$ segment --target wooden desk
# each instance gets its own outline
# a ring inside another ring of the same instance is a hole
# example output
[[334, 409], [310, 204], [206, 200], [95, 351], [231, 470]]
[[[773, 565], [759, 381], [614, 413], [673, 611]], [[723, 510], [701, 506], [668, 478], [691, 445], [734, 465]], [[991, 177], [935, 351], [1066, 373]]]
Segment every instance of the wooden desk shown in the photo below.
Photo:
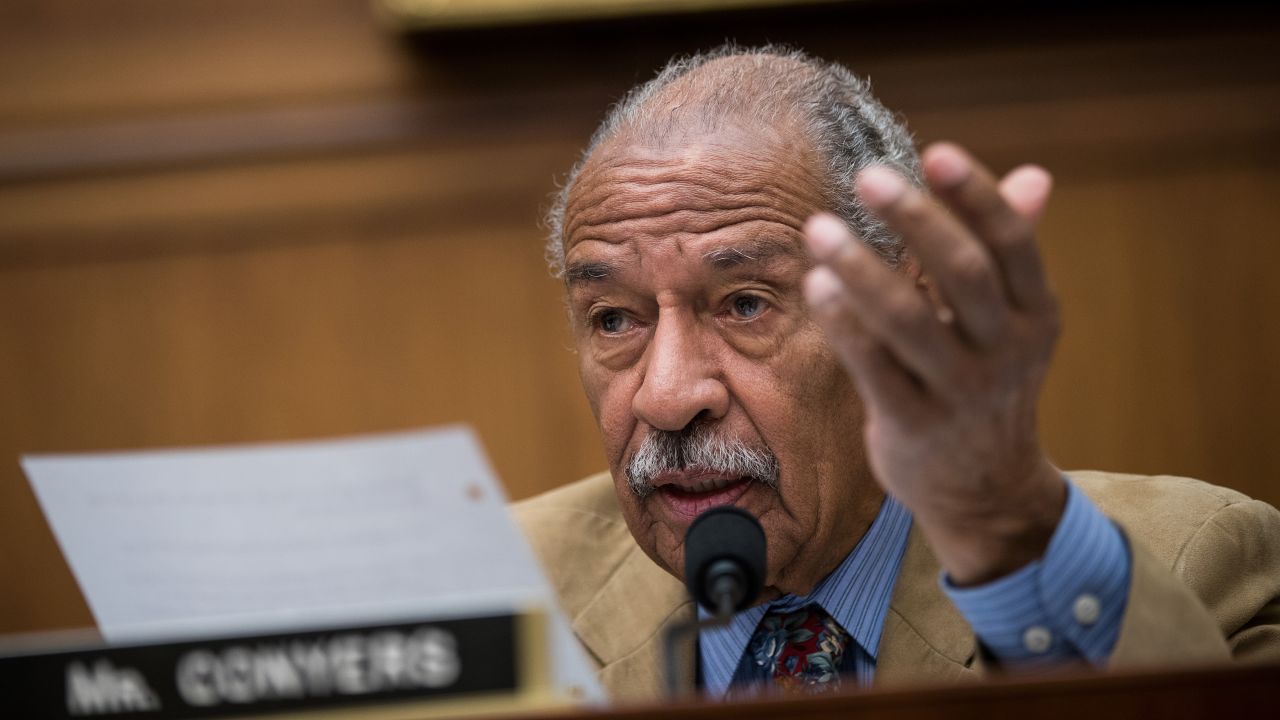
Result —
[[[1280, 718], [1280, 665], [1239, 666], [1169, 672], [1076, 676], [1041, 680], [1009, 679], [947, 687], [871, 690], [836, 696], [737, 703], [695, 703], [621, 708], [585, 716], [621, 720], [639, 720], [653, 718], [731, 718], [745, 720], [788, 717], [821, 720], [828, 718], [856, 718], [860, 720], [921, 720], [926, 718], [989, 720], [993, 718], [1021, 718], [1077, 720], [1106, 720], [1110, 718], [1176, 720], [1187, 718]], [[538, 718], [584, 717], [584, 713], [542, 715]]]

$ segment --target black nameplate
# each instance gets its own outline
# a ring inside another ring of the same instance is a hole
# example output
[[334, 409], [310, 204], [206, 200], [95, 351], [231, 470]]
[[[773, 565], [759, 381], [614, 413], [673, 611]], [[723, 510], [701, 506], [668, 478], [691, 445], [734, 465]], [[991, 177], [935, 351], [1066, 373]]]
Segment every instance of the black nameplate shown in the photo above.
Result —
[[5, 718], [206, 718], [485, 695], [514, 695], [518, 690], [517, 660], [520, 642], [515, 615], [497, 616], [143, 645], [128, 645], [0, 657], [0, 700]]

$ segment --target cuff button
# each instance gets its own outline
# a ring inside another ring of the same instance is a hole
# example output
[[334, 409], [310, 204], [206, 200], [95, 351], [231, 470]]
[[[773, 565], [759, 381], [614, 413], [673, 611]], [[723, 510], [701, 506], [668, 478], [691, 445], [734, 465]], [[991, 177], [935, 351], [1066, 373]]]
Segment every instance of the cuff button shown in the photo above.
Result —
[[1079, 596], [1075, 599], [1073, 606], [1073, 614], [1076, 621], [1080, 624], [1086, 626], [1090, 626], [1096, 622], [1100, 614], [1100, 602], [1095, 595], [1086, 593]]
[[1040, 654], [1047, 652], [1052, 644], [1052, 634], [1046, 627], [1037, 625], [1028, 628], [1024, 633], [1022, 639], [1024, 648], [1031, 653]]

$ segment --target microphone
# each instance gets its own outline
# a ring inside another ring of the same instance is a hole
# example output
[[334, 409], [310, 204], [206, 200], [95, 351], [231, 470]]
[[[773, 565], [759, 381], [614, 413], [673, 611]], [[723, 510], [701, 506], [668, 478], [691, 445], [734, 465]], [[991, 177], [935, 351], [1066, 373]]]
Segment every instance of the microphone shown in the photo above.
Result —
[[668, 695], [674, 699], [680, 695], [677, 649], [684, 636], [704, 629], [728, 625], [736, 613], [749, 607], [760, 594], [766, 574], [766, 539], [761, 525], [754, 516], [734, 506], [720, 506], [707, 511], [696, 518], [687, 530], [685, 540], [685, 584], [690, 596], [713, 616], [709, 619], [678, 623], [668, 628], [665, 639], [665, 667]]
[[705, 609], [719, 618], [726, 618], [750, 606], [762, 589], [766, 564], [766, 542], [762, 527], [754, 516], [734, 506], [719, 506], [699, 515], [687, 530], [685, 542], [685, 584], [691, 596]]

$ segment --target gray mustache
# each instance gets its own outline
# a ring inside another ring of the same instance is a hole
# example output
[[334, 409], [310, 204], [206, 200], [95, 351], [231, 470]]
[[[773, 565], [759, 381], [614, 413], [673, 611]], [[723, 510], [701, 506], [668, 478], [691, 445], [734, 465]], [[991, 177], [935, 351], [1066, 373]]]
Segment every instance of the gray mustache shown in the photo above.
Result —
[[718, 434], [713, 426], [703, 423], [679, 431], [651, 430], [629, 462], [625, 471], [631, 491], [639, 498], [644, 498], [654, 491], [653, 479], [661, 473], [697, 468], [725, 474], [747, 477], [777, 489], [779, 469], [776, 456], [766, 448], [750, 446], [740, 440]]

